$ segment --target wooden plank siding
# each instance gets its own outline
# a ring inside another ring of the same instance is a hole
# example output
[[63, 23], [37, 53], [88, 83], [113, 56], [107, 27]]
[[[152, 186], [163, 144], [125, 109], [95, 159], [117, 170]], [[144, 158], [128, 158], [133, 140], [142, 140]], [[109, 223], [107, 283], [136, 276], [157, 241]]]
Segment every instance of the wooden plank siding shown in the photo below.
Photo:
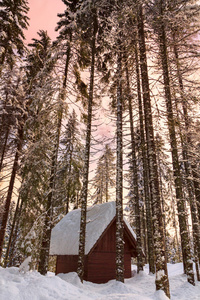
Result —
[[[116, 279], [116, 263], [115, 261], [116, 253], [102, 252], [93, 252], [88, 258], [88, 269], [87, 280], [96, 283], [105, 283], [112, 279]], [[124, 263], [125, 271], [124, 275], [126, 279], [131, 277], [131, 254], [126, 253], [124, 256]]]
[[[116, 256], [116, 220], [110, 224], [110, 225], [99, 240], [92, 252], [88, 256], [88, 273], [87, 280], [97, 283], [104, 283], [112, 279], [115, 279], [116, 275], [116, 264], [115, 260]], [[125, 278], [131, 278], [131, 245], [126, 234], [124, 236], [125, 245], [124, 250], [124, 258]]]
[[[90, 281], [96, 283], [105, 283], [112, 279], [115, 279], [115, 274], [116, 264], [115, 260], [116, 256], [116, 223], [115, 218], [107, 228], [91, 250], [87, 256], [85, 256], [85, 271], [84, 280]], [[131, 257], [136, 255], [136, 243], [130, 235], [128, 228], [125, 225], [124, 236], [124, 258], [125, 278], [131, 278]], [[58, 255], [57, 258], [56, 270], [56, 274], [60, 273], [77, 272], [77, 267], [78, 255]]]
[[[100, 238], [92, 249], [89, 254], [93, 252], [93, 251], [98, 252], [115, 252], [116, 250], [116, 221], [114, 221], [107, 229]], [[129, 236], [126, 231], [127, 231], [125, 226], [124, 235], [124, 243], [125, 241], [124, 249], [125, 253], [128, 252], [133, 252], [135, 251], [132, 251], [136, 249], [136, 244], [134, 245], [134, 249], [130, 241]]]
[[57, 256], [56, 267], [56, 274], [61, 273], [76, 272], [77, 269], [78, 255], [59, 255]]
[[[77, 272], [78, 262], [78, 255], [59, 255], [57, 256], [56, 267], [56, 275], [60, 273], [66, 273], [73, 272]], [[85, 259], [84, 266], [85, 264], [84, 280], [87, 280], [88, 266], [88, 256], [85, 256]]]

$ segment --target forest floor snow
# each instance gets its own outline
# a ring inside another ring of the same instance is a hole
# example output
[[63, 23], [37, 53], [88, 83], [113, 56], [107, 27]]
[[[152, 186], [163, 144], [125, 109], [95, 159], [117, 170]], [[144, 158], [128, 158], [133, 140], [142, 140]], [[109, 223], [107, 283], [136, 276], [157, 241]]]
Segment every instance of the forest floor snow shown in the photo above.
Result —
[[[96, 284], [84, 281], [82, 285], [76, 273], [60, 274], [56, 276], [50, 272], [45, 276], [40, 275], [37, 271], [31, 271], [24, 273], [20, 272], [19, 268], [14, 267], [3, 269], [5, 268], [0, 268], [0, 299], [3, 300], [85, 300], [168, 300], [163, 291], [155, 291], [155, 275], [148, 275], [148, 266], [146, 265], [143, 272], [136, 274], [131, 279], [126, 279], [124, 285], [123, 283], [112, 280], [105, 284]], [[196, 282], [196, 286], [193, 286], [187, 282], [187, 278], [183, 273], [182, 263], [177, 264], [169, 264], [168, 268], [170, 283], [171, 300], [186, 300], [190, 299], [195, 300], [200, 300], [200, 282]]]

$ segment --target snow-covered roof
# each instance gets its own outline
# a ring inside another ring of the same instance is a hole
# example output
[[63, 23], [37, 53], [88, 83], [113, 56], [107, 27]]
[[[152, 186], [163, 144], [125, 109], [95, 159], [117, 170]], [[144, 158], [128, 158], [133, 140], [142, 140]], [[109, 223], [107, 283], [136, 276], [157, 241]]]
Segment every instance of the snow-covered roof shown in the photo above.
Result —
[[[80, 217], [81, 211], [79, 208], [68, 213], [52, 230], [51, 234], [50, 251], [50, 255], [78, 255], [79, 242], [80, 222]], [[87, 209], [86, 239], [85, 250], [85, 254], [87, 255], [93, 247], [107, 227], [111, 222], [115, 216], [116, 212], [116, 207], [115, 202], [109, 202], [101, 204], [92, 206]], [[134, 232], [128, 223], [125, 218], [124, 220], [134, 238], [136, 238]]]

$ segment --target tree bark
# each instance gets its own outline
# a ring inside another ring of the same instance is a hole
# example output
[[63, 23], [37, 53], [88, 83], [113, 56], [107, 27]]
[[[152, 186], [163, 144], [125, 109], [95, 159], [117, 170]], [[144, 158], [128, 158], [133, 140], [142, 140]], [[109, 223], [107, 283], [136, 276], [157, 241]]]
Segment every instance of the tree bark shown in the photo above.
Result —
[[22, 214], [22, 210], [24, 203], [24, 202], [22, 199], [20, 205], [18, 208], [18, 210], [16, 210], [16, 220], [14, 225], [14, 221], [13, 223], [14, 227], [13, 229], [13, 233], [10, 246], [9, 252], [9, 256], [8, 265], [6, 266], [10, 267], [13, 266], [13, 262], [16, 246], [17, 235], [19, 227], [21, 212]]
[[52, 225], [52, 214], [53, 198], [55, 182], [57, 163], [57, 159], [59, 146], [63, 115], [63, 104], [65, 97], [65, 92], [66, 88], [67, 80], [69, 65], [71, 54], [71, 50], [72, 32], [70, 32], [68, 48], [66, 54], [66, 60], [63, 80], [62, 89], [60, 96], [61, 101], [59, 110], [58, 111], [58, 119], [56, 136], [51, 163], [51, 170], [49, 182], [49, 193], [47, 198], [47, 202], [45, 220], [43, 230], [41, 249], [39, 260], [38, 271], [43, 275], [47, 274], [48, 267], [49, 255], [50, 241]]
[[127, 59], [126, 62], [126, 72], [127, 94], [128, 99], [129, 117], [130, 126], [131, 140], [131, 158], [132, 180], [132, 192], [134, 196], [131, 197], [132, 199], [133, 204], [135, 208], [136, 229], [137, 245], [137, 273], [144, 270], [143, 269], [143, 256], [141, 235], [141, 222], [140, 213], [141, 215], [140, 208], [140, 202], [138, 186], [137, 161], [136, 163], [136, 149], [135, 138], [133, 120], [133, 111], [131, 97], [129, 78], [129, 73], [127, 63]]
[[141, 73], [142, 81], [144, 113], [145, 117], [145, 126], [147, 145], [147, 151], [149, 159], [150, 185], [152, 196], [153, 203], [152, 204], [152, 209], [154, 229], [154, 244], [155, 254], [156, 276], [155, 285], [156, 283], [156, 290], [163, 290], [168, 297], [170, 297], [169, 284], [166, 259], [165, 256], [165, 244], [163, 226], [162, 210], [161, 207], [160, 192], [158, 174], [154, 136], [152, 116], [151, 109], [151, 105], [149, 85], [147, 64], [146, 51], [145, 39], [144, 32], [144, 27], [143, 18], [142, 5], [138, 3], [138, 13], [137, 17], [138, 23], [138, 36], [139, 40], [140, 62]]
[[8, 263], [8, 260], [10, 260], [9, 256], [10, 252], [10, 249], [13, 237], [15, 226], [16, 222], [19, 209], [20, 200], [20, 196], [18, 196], [17, 204], [16, 207], [14, 216], [13, 220], [10, 234], [8, 243], [5, 256], [4, 261], [4, 267], [6, 267]]
[[11, 203], [15, 180], [18, 168], [19, 158], [22, 147], [23, 139], [23, 125], [20, 125], [20, 127], [18, 130], [18, 134], [17, 149], [15, 155], [11, 176], [9, 184], [7, 196], [6, 198], [4, 210], [2, 220], [0, 232], [0, 259], [1, 259], [3, 248], [4, 239], [5, 235], [6, 227], [8, 219], [10, 205]]
[[117, 152], [116, 175], [116, 280], [119, 281], [124, 282], [124, 239], [123, 216], [123, 158], [122, 125], [122, 113], [123, 109], [122, 98], [122, 54], [121, 37], [118, 40], [118, 47], [117, 70], [117, 120], [116, 124], [117, 130]]
[[149, 181], [148, 162], [146, 150], [146, 145], [144, 132], [144, 128], [143, 113], [142, 104], [140, 77], [138, 54], [137, 43], [135, 43], [135, 57], [136, 65], [137, 87], [137, 92], [139, 111], [140, 133], [141, 144], [142, 152], [143, 175], [144, 192], [145, 200], [146, 213], [147, 233], [148, 252], [149, 272], [153, 274], [155, 273], [155, 262], [154, 253], [153, 234], [152, 213], [151, 203], [151, 199], [149, 191]]
[[80, 224], [79, 247], [79, 252], [78, 265], [77, 272], [80, 278], [81, 282], [83, 282], [84, 272], [85, 245], [86, 231], [86, 225], [87, 203], [88, 186], [89, 166], [90, 152], [91, 134], [92, 112], [93, 101], [94, 79], [95, 62], [96, 48], [96, 37], [98, 29], [98, 24], [96, 12], [96, 8], [92, 9], [93, 17], [93, 34], [91, 44], [91, 62], [90, 79], [89, 96], [88, 100], [87, 123], [86, 135], [85, 154], [84, 153], [85, 160], [84, 165], [83, 184], [81, 198], [81, 217]]
[[[105, 185], [105, 199], [107, 203], [109, 199], [108, 188], [108, 183], [109, 177], [108, 170], [108, 166], [109, 162], [108, 164], [108, 158], [106, 154], [105, 157], [105, 172], [106, 172], [105, 176], [106, 180]], [[107, 150], [108, 149], [108, 145], [107, 144], [105, 149]]]
[[[185, 208], [183, 192], [182, 187], [182, 182], [179, 163], [177, 147], [175, 128], [173, 113], [170, 85], [168, 66], [167, 50], [165, 30], [164, 25], [162, 19], [159, 25], [159, 43], [161, 59], [163, 73], [164, 85], [167, 113], [168, 124], [170, 140], [172, 155], [172, 160], [174, 176], [178, 213], [180, 230], [181, 238], [182, 251], [186, 274], [187, 274], [188, 282], [194, 285], [195, 284], [194, 280], [193, 265], [191, 258], [190, 243], [189, 235], [187, 226], [187, 222]], [[160, 6], [160, 11], [161, 9], [160, 15], [163, 16], [162, 7], [162, 0]]]
[[195, 259], [197, 278], [199, 282], [200, 280], [199, 268], [198, 264], [200, 264], [200, 229], [198, 211], [196, 199], [195, 194], [195, 187], [194, 180], [189, 179], [193, 177], [193, 169], [191, 164], [192, 158], [188, 151], [188, 147], [192, 147], [191, 137], [190, 139], [189, 132], [190, 124], [188, 115], [187, 102], [184, 96], [184, 87], [180, 67], [178, 51], [176, 41], [176, 37], [173, 31], [173, 41], [174, 43], [173, 48], [176, 61], [177, 75], [179, 83], [179, 87], [180, 91], [182, 107], [183, 111], [185, 129], [185, 136], [183, 136], [180, 129], [181, 142], [182, 146], [182, 153], [187, 184], [187, 188], [189, 196], [190, 209], [191, 213], [192, 221], [193, 236], [194, 246]]
[[8, 139], [10, 131], [10, 127], [8, 127], [6, 131], [6, 132], [3, 148], [1, 154], [0, 169], [0, 174], [1, 172], [3, 167], [3, 163], [6, 150]]
[[170, 187], [171, 199], [172, 207], [172, 211], [173, 225], [175, 232], [175, 241], [177, 249], [178, 257], [178, 262], [182, 261], [181, 260], [181, 253], [179, 247], [179, 243], [178, 232], [176, 222], [176, 215], [175, 204], [175, 200], [173, 194], [172, 186], [171, 181], [172, 181], [171, 174], [170, 175], [170, 184], [169, 182]]

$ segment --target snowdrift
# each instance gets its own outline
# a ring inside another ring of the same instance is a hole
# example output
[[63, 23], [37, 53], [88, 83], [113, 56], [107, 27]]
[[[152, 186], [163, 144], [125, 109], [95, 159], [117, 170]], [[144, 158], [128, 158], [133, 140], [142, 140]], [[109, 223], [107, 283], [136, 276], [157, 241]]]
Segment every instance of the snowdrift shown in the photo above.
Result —
[[[3, 300], [83, 300], [164, 300], [168, 299], [162, 291], [155, 292], [154, 275], [148, 275], [148, 266], [145, 266], [144, 271], [139, 274], [137, 274], [132, 278], [125, 280], [125, 284], [112, 280], [105, 284], [95, 284], [88, 282], [81, 283], [76, 273], [60, 274], [56, 276], [52, 273], [48, 273], [47, 276], [43, 276], [35, 271], [25, 272], [27, 273], [20, 272], [19, 268], [0, 268], [0, 299]], [[170, 282], [171, 300], [186, 300], [190, 299], [195, 300], [200, 300], [200, 284], [198, 281], [194, 287], [187, 282], [187, 278], [183, 273], [182, 264], [168, 265]]]

